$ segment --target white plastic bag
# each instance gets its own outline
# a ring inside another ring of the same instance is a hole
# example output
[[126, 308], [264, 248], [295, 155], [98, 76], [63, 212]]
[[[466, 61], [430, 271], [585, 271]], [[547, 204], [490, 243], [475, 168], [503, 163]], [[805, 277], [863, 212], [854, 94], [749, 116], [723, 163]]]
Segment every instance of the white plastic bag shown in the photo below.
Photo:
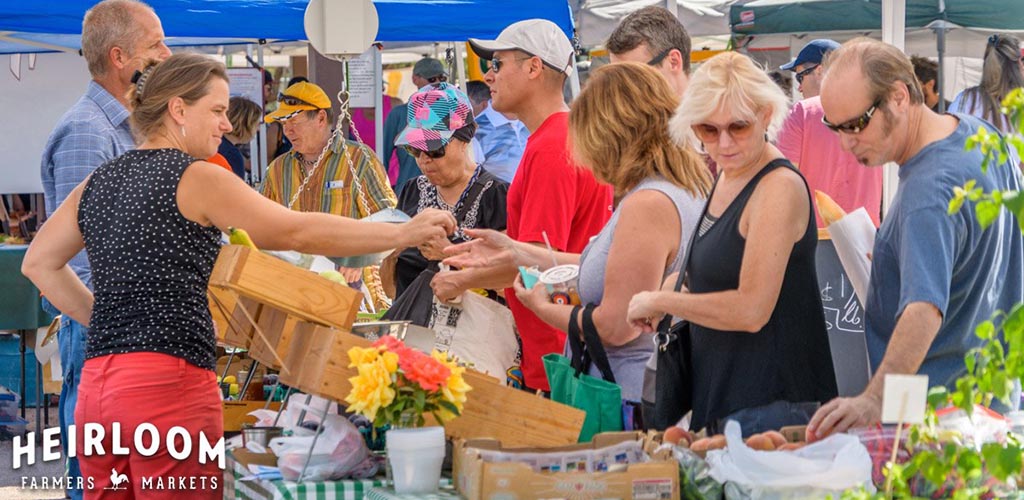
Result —
[[284, 479], [292, 481], [297, 480], [304, 467], [309, 450], [313, 447], [313, 453], [302, 480], [310, 481], [334, 480], [352, 476], [367, 477], [377, 471], [374, 467], [369, 467], [367, 462], [372, 460], [362, 436], [354, 425], [341, 415], [330, 414], [322, 421], [323, 428], [314, 448], [313, 443], [315, 436], [295, 436], [274, 438], [270, 443], [270, 448], [277, 457], [278, 466]]
[[710, 451], [706, 459], [711, 469], [710, 476], [721, 483], [726, 483], [726, 498], [745, 498], [761, 500], [806, 498], [818, 499], [863, 485], [870, 491], [874, 491], [872, 480], [872, 462], [867, 450], [856, 437], [844, 434], [837, 434], [795, 451], [759, 451], [751, 449], [743, 442], [740, 425], [734, 421], [728, 421], [725, 431], [727, 449]]
[[462, 293], [459, 303], [445, 303], [434, 297], [432, 318], [430, 328], [435, 331], [435, 349], [454, 354], [462, 361], [473, 364], [474, 368], [504, 382], [506, 378], [506, 370], [514, 364], [518, 348], [514, 327], [514, 320], [509, 309], [496, 302], [470, 291]]

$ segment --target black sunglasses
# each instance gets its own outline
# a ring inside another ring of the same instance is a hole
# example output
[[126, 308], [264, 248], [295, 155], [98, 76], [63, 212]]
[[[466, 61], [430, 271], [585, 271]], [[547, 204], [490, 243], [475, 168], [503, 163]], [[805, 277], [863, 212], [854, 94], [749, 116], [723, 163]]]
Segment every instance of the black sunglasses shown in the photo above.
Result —
[[803, 70], [796, 73], [795, 78], [798, 83], [802, 83], [803, 78], [811, 73], [821, 65], [814, 65]]
[[415, 158], [419, 158], [421, 154], [431, 159], [438, 159], [444, 157], [446, 153], [446, 147], [442, 146], [438, 149], [430, 151], [426, 151], [415, 148], [409, 145], [402, 146], [409, 155]]
[[657, 66], [662, 63], [663, 60], [670, 54], [672, 50], [679, 50], [674, 47], [669, 47], [660, 53], [654, 58], [647, 62], [648, 65], [653, 66]]
[[838, 133], [857, 134], [864, 130], [868, 125], [873, 115], [881, 105], [883, 100], [879, 97], [867, 111], [860, 116], [852, 119], [840, 124], [833, 124], [827, 120], [823, 115], [822, 119], [822, 123], [831, 130]]
[[427, 82], [431, 84], [435, 84], [441, 82], [447, 82], [447, 76], [443, 75], [439, 75], [439, 76], [432, 77], [427, 79]]
[[[508, 60], [503, 60], [499, 58], [495, 57], [490, 60], [490, 63], [494, 73], [500, 72], [501, 68]], [[532, 58], [532, 55], [527, 57], [514, 57], [510, 59], [517, 61], [522, 61], [527, 60]]]
[[279, 101], [286, 105], [293, 106], [297, 106], [302, 105], [311, 106], [319, 109], [319, 107], [313, 104], [303, 100], [296, 97], [286, 95], [282, 93], [278, 93], [278, 101]]

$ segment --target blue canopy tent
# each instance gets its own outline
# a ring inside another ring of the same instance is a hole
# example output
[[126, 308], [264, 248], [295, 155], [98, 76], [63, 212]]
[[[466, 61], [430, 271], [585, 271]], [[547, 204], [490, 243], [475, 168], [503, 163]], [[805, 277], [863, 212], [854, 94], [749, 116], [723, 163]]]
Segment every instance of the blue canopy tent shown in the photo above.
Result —
[[[541, 18], [553, 21], [571, 38], [573, 33], [573, 23], [569, 3], [562, 0], [374, 0], [380, 21], [377, 42], [412, 42], [463, 41], [470, 37], [495, 38], [507, 25], [523, 19]], [[308, 0], [148, 0], [160, 17], [170, 46], [221, 45], [233, 43], [252, 43], [259, 39], [283, 41], [305, 40], [303, 20]], [[80, 45], [79, 35], [84, 12], [98, 0], [48, 0], [25, 2], [3, 2], [0, 6], [0, 53], [77, 51]]]

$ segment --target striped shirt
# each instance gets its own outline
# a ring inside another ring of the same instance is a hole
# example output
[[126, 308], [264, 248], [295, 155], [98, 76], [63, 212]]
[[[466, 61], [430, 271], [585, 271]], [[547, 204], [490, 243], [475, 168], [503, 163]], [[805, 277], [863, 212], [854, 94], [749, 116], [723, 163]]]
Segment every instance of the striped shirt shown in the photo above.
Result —
[[[386, 173], [379, 159], [367, 149], [362, 149], [353, 141], [336, 142], [326, 154], [292, 209], [300, 211], [327, 213], [355, 218], [361, 218], [385, 208], [393, 208], [398, 204]], [[264, 196], [283, 205], [287, 206], [304, 179], [305, 174], [296, 151], [290, 151], [272, 161], [260, 190]], [[361, 182], [368, 207], [362, 205], [352, 183], [350, 170], [345, 155], [351, 155], [355, 171]], [[343, 146], [346, 154], [340, 154]]]
[[[94, 81], [90, 81], [86, 93], [61, 118], [48, 139], [41, 159], [41, 178], [44, 191], [46, 214], [51, 215], [77, 185], [102, 164], [119, 156], [135, 147], [128, 120], [129, 114], [126, 108], [105, 89]], [[82, 281], [91, 288], [91, 272], [84, 249], [70, 261], [70, 265]]]

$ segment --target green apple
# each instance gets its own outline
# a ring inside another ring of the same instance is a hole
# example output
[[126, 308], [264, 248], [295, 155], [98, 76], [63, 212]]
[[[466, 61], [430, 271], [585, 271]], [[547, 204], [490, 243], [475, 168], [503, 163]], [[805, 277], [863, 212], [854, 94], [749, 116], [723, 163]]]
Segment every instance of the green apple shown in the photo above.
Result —
[[331, 281], [344, 285], [348, 286], [348, 283], [344, 276], [339, 272], [334, 270], [330, 270], [328, 271], [324, 271], [319, 273], [320, 276]]

